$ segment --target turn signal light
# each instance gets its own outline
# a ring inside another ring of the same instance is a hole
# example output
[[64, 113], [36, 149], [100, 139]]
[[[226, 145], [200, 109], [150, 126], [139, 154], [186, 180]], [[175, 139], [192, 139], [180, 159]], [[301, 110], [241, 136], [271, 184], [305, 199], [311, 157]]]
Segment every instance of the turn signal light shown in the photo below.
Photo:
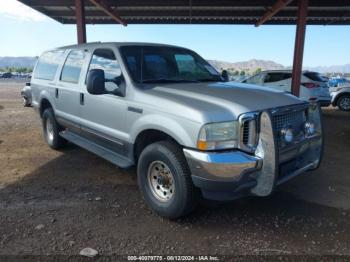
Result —
[[206, 141], [201, 141], [200, 139], [197, 143], [197, 148], [200, 150], [207, 150], [208, 146]]

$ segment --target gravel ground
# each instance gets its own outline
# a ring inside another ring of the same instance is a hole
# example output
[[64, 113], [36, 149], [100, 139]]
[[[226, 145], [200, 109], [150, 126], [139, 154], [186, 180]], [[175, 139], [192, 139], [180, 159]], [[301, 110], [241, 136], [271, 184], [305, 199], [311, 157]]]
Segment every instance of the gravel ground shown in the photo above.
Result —
[[2, 81], [0, 88], [0, 261], [22, 259], [32, 260], [56, 258], [77, 260], [81, 249], [88, 247], [96, 249], [102, 258], [115, 255], [125, 255], [115, 260], [126, 260], [126, 255], [218, 255], [221, 260], [229, 260], [233, 257], [220, 257], [224, 255], [258, 255], [265, 259], [280, 255], [305, 255], [309, 256], [330, 255], [347, 255], [336, 258], [345, 260], [350, 259], [350, 161], [350, 114], [331, 109], [324, 110], [326, 141], [324, 160], [320, 169], [297, 178], [277, 190], [272, 196], [265, 198], [248, 198], [226, 203], [204, 202], [190, 217], [176, 221], [165, 220], [152, 213], [145, 204], [137, 187], [135, 170], [122, 170], [84, 150], [72, 145], [61, 151], [50, 150], [44, 143], [41, 132], [40, 120], [31, 108], [22, 108], [19, 93], [23, 83]]

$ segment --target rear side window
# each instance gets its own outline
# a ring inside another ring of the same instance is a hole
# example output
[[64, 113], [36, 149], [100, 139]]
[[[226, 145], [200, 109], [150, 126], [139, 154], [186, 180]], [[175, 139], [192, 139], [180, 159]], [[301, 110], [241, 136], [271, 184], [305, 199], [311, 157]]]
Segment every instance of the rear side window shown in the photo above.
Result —
[[326, 82], [328, 81], [319, 74], [320, 73], [314, 72], [305, 72], [304, 75], [305, 76], [310, 79], [314, 81], [322, 82]]
[[50, 51], [45, 53], [40, 57], [36, 66], [34, 74], [34, 78], [39, 79], [49, 80], [53, 80], [55, 76], [58, 67], [61, 62], [63, 61], [64, 57], [64, 50], [57, 50], [53, 51]]
[[75, 83], [76, 85], [79, 81], [79, 79], [85, 56], [85, 52], [82, 50], [74, 50], [69, 53], [69, 54], [66, 60], [63, 68], [61, 73], [61, 77], [60, 80], [64, 82]]
[[277, 82], [280, 81], [288, 79], [292, 77], [292, 74], [290, 73], [268, 73], [265, 79], [265, 83]]

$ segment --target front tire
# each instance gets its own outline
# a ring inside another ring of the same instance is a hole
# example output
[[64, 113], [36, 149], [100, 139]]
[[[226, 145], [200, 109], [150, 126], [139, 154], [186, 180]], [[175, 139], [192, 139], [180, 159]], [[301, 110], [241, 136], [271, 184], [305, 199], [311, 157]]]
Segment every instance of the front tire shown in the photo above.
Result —
[[30, 104], [27, 98], [26, 97], [22, 97], [22, 105], [25, 107], [29, 107], [30, 105]]
[[348, 95], [342, 95], [342, 96], [338, 98], [337, 103], [338, 108], [343, 111], [350, 111], [350, 95], [346, 94]]
[[67, 141], [58, 134], [61, 130], [61, 129], [55, 118], [54, 112], [52, 108], [47, 108], [43, 113], [42, 117], [42, 121], [44, 137], [47, 143], [51, 148], [56, 150], [62, 148], [66, 145]]
[[142, 152], [139, 159], [137, 169], [139, 186], [143, 194], [145, 200], [150, 207], [161, 216], [172, 219], [182, 217], [190, 213], [196, 206], [198, 202], [198, 189], [194, 187], [186, 160], [180, 147], [176, 143], [165, 141], [161, 141], [147, 146]]

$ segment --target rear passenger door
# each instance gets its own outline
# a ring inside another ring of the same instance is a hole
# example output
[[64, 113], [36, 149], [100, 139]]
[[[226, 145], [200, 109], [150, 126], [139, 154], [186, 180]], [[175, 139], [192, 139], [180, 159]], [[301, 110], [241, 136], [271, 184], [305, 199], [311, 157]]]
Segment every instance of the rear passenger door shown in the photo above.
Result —
[[81, 117], [80, 105], [82, 101], [81, 100], [81, 91], [82, 73], [82, 69], [87, 53], [83, 50], [70, 50], [63, 66], [61, 72], [57, 85], [56, 97], [57, 103], [57, 114], [59, 123], [69, 128], [71, 131], [78, 132], [80, 131]]
[[[84, 103], [81, 107], [81, 112], [83, 120], [81, 130], [83, 135], [94, 142], [117, 153], [121, 154], [125, 154], [125, 148], [128, 137], [125, 126], [125, 119], [127, 108], [125, 98], [112, 94], [92, 95], [87, 92], [86, 80], [82, 91], [84, 96]], [[87, 72], [92, 69], [100, 69], [104, 70], [106, 80], [105, 85], [106, 89], [111, 91], [118, 87], [117, 79], [122, 78], [122, 72], [119, 63], [113, 50], [108, 48], [94, 49]], [[125, 81], [119, 84], [125, 84]]]
[[270, 72], [269, 74], [268, 72], [264, 80], [264, 86], [271, 87], [277, 90], [287, 92], [291, 92], [291, 77], [292, 77], [291, 73], [279, 72]]

